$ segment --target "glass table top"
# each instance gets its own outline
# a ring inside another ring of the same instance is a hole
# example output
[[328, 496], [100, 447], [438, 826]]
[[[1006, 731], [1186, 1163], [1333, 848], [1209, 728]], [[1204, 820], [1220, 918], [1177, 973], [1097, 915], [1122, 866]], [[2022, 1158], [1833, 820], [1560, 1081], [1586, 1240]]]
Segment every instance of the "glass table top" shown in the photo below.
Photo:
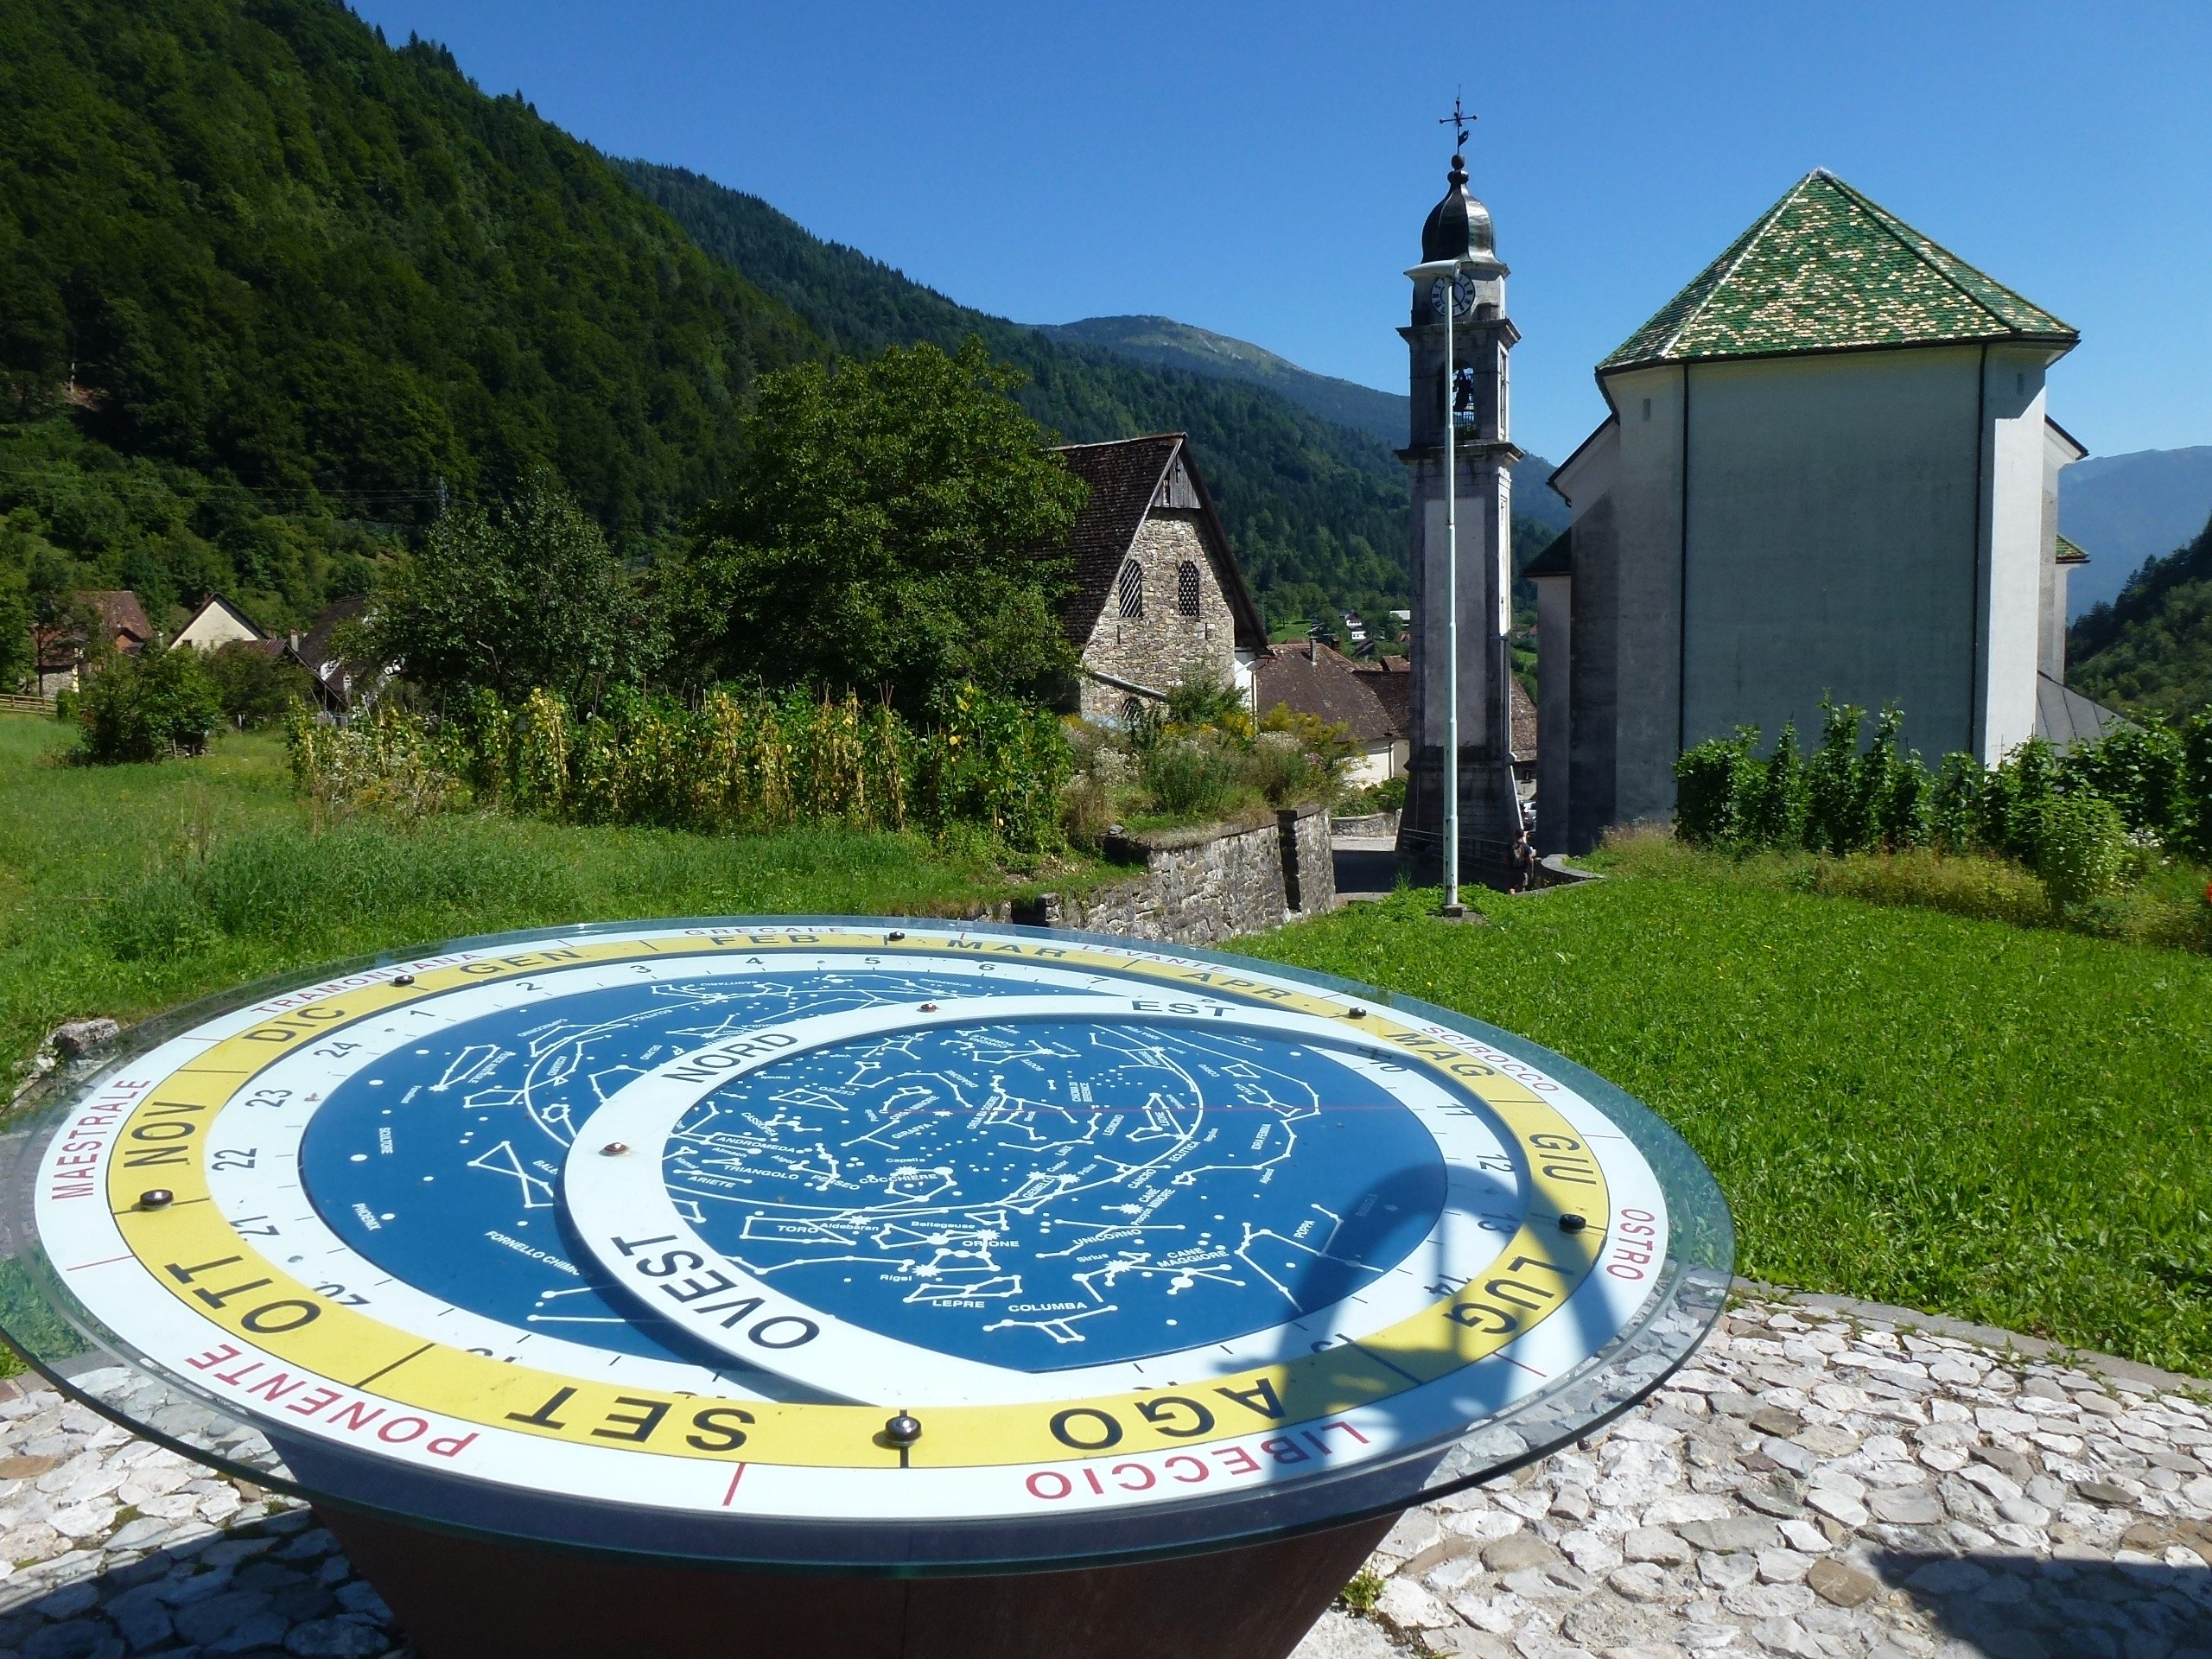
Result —
[[601, 925], [454, 942], [248, 988], [151, 1020], [79, 1074], [58, 1076], [0, 1150], [0, 1325], [32, 1364], [116, 1421], [234, 1475], [402, 1521], [526, 1543], [795, 1570], [912, 1573], [1096, 1563], [1264, 1540], [1386, 1515], [1536, 1459], [1624, 1412], [1689, 1357], [1724, 1307], [1734, 1249], [1727, 1210], [1707, 1171], [1675, 1133], [1623, 1092], [1550, 1052], [1459, 1014], [1349, 982], [1208, 951], [1023, 927], [847, 918], [765, 918]]

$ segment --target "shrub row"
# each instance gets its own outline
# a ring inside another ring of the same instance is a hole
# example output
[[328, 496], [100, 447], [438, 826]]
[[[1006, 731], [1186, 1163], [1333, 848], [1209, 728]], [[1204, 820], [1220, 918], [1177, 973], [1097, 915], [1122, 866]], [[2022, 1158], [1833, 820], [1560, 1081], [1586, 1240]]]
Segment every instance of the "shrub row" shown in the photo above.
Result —
[[830, 823], [883, 830], [979, 827], [1015, 850], [1047, 851], [1060, 842], [1058, 795], [1071, 772], [1071, 750], [1054, 716], [964, 688], [938, 701], [928, 725], [914, 726], [887, 707], [716, 687], [694, 705], [624, 690], [580, 717], [555, 694], [538, 689], [516, 706], [481, 690], [462, 712], [435, 721], [388, 704], [348, 728], [329, 726], [296, 710], [289, 725], [291, 766], [302, 787], [318, 800], [427, 813], [475, 804], [572, 823], [646, 824], [719, 833]]
[[1678, 760], [1677, 833], [1696, 844], [1736, 849], [1801, 849], [1836, 855], [1929, 846], [1945, 853], [1983, 852], [2013, 858], [2035, 868], [2058, 903], [2106, 891], [2115, 880], [2130, 841], [2201, 861], [2212, 859], [2212, 709], [2174, 725], [2147, 719], [2059, 756], [2043, 739], [2031, 739], [1991, 769], [1963, 752], [1947, 755], [1934, 772], [1898, 742], [1903, 715], [1893, 706], [1881, 713], [1868, 744], [1860, 747], [1866, 710], [1823, 701], [1821, 744], [1808, 755], [1800, 753], [1795, 727], [1785, 725], [1770, 753], [1760, 756], [1760, 732], [1750, 727], [1693, 747]]

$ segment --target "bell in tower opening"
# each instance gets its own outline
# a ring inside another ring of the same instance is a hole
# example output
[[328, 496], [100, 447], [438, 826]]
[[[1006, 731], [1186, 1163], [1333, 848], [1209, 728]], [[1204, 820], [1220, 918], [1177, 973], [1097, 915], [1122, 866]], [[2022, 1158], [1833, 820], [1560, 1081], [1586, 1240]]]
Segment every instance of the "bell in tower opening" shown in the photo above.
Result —
[[1399, 331], [1408, 345], [1412, 416], [1409, 446], [1399, 453], [1411, 472], [1411, 752], [1408, 797], [1397, 846], [1402, 861], [1424, 883], [1446, 879], [1452, 754], [1456, 751], [1459, 869], [1465, 880], [1505, 885], [1514, 870], [1516, 843], [1524, 826], [1512, 750], [1510, 468], [1522, 454], [1510, 441], [1509, 353], [1520, 336], [1506, 314], [1506, 266], [1497, 258], [1490, 211], [1470, 192], [1463, 154], [1453, 154], [1446, 193], [1423, 225], [1421, 264], [1412, 269], [1411, 321]]

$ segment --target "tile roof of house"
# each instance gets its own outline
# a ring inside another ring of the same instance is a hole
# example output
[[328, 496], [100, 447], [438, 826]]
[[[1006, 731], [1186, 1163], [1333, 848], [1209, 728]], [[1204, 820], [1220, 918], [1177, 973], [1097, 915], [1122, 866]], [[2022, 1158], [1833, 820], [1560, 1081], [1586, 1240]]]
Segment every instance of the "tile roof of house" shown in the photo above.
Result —
[[1538, 730], [1538, 712], [1535, 702], [1518, 678], [1510, 680], [1510, 742], [1514, 759], [1519, 762], [1531, 762], [1537, 758]]
[[2090, 562], [2090, 556], [2085, 550], [2062, 534], [2056, 536], [2056, 563], [2072, 565], [2085, 564]]
[[1150, 509], [1155, 493], [1179, 450], [1199, 496], [1201, 518], [1221, 584], [1236, 619], [1236, 645], [1256, 652], [1266, 648], [1266, 627], [1184, 433], [1165, 433], [1097, 443], [1060, 446], [1056, 452], [1090, 487], [1090, 495], [1066, 545], [1074, 556], [1073, 588], [1062, 607], [1062, 623], [1071, 642], [1079, 648], [1090, 639], [1113, 588], [1116, 575]]
[[1659, 364], [1937, 343], [2018, 340], [2072, 346], [2078, 332], [1921, 234], [1823, 168], [1802, 178], [1691, 283], [1599, 365], [1599, 373]]
[[91, 590], [76, 594], [72, 597], [92, 608], [108, 634], [127, 633], [142, 644], [154, 639], [156, 632], [136, 592], [129, 590]]
[[[365, 595], [340, 597], [324, 608], [291, 648], [296, 658], [340, 707], [350, 705], [354, 690], [378, 677], [375, 664], [343, 658], [334, 636], [341, 627], [361, 620], [368, 605]], [[326, 663], [332, 665], [329, 674], [323, 673]]]
[[1353, 741], [1365, 745], [1389, 741], [1401, 734], [1370, 683], [1376, 676], [1357, 672], [1350, 659], [1326, 645], [1312, 639], [1279, 644], [1255, 664], [1255, 701], [1263, 715], [1281, 704], [1294, 711], [1347, 728]]
[[1411, 674], [1409, 659], [1403, 655], [1380, 657], [1368, 662], [1354, 662], [1353, 670], [1381, 704], [1398, 735], [1402, 736], [1411, 731], [1410, 704]]
[[[126, 649], [143, 646], [155, 639], [156, 632], [137, 595], [131, 590], [80, 590], [71, 594], [72, 606], [80, 613], [89, 612], [102, 638], [112, 644], [125, 639], [131, 643]], [[37, 672], [60, 672], [73, 670], [86, 653], [86, 639], [78, 621], [66, 619], [55, 624], [34, 628], [34, 644]]]

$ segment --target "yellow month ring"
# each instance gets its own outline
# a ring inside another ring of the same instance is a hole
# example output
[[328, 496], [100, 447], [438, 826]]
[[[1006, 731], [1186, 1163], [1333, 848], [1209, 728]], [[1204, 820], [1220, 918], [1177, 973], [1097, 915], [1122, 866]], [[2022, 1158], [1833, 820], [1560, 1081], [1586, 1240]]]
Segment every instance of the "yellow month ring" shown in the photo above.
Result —
[[[1529, 1180], [1522, 1227], [1463, 1288], [1385, 1329], [1306, 1357], [1192, 1385], [1052, 1402], [936, 1407], [925, 1440], [901, 1449], [883, 1440], [880, 1408], [671, 1395], [543, 1371], [424, 1340], [325, 1299], [266, 1259], [214, 1210], [201, 1160], [212, 1115], [270, 1065], [361, 1020], [459, 988], [589, 963], [672, 954], [647, 939], [575, 944], [423, 972], [410, 988], [380, 981], [293, 1008], [219, 1042], [166, 1077], [120, 1124], [106, 1186], [118, 1228], [140, 1265], [192, 1312], [285, 1362], [382, 1399], [493, 1429], [694, 1459], [821, 1467], [974, 1467], [1182, 1449], [1218, 1438], [1336, 1416], [1440, 1378], [1504, 1349], [1566, 1304], [1595, 1266], [1605, 1243], [1608, 1198], [1603, 1170], [1571, 1124], [1533, 1091], [1454, 1044], [1369, 1009], [1357, 1029], [1378, 1057], [1427, 1069], [1479, 1099], [1519, 1144]], [[1223, 968], [979, 937], [978, 951], [1210, 989], [1320, 1017], [1345, 1018], [1344, 1004]], [[880, 956], [943, 956], [949, 944], [941, 935], [887, 944], [880, 935], [813, 930], [713, 934], [680, 940], [677, 953], [859, 950]], [[152, 1165], [175, 1196], [158, 1210], [138, 1205]], [[1183, 1401], [1198, 1395], [1220, 1433], [1194, 1435]], [[1569, 1234], [1546, 1222], [1567, 1211], [1589, 1217], [1587, 1229]], [[606, 1424], [632, 1425], [652, 1417], [647, 1439], [606, 1432]]]

